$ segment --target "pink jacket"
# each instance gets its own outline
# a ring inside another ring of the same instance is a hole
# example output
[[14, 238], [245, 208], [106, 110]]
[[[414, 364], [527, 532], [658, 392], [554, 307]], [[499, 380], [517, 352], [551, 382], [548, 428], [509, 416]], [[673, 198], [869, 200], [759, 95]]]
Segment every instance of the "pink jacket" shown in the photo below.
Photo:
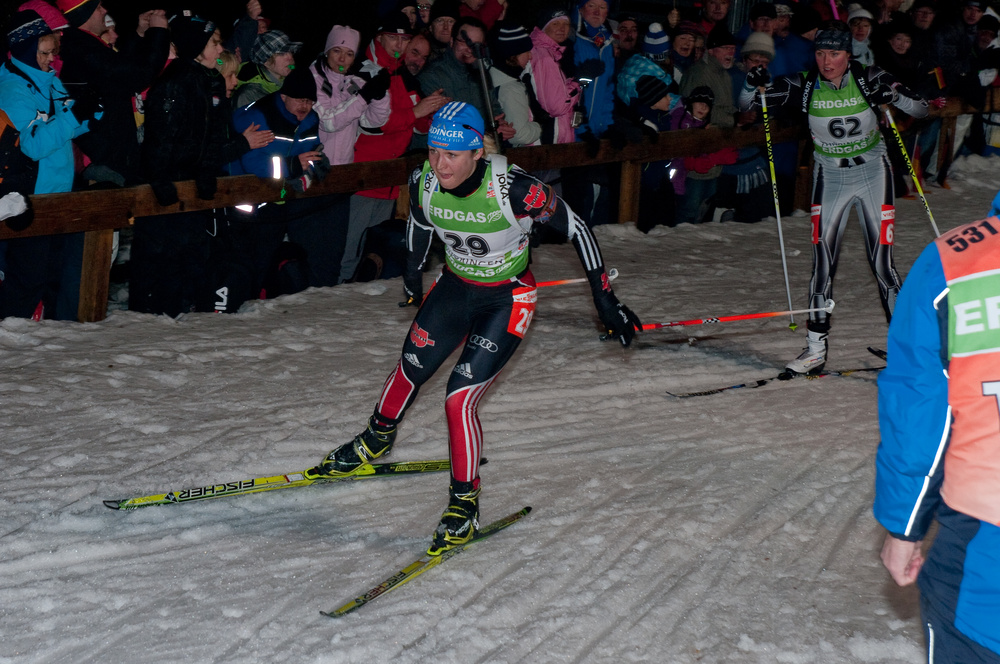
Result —
[[531, 52], [532, 81], [536, 98], [542, 109], [556, 120], [555, 143], [570, 143], [575, 141], [575, 133], [572, 127], [572, 117], [580, 92], [579, 85], [575, 80], [566, 78], [559, 65], [559, 61], [562, 57], [565, 47], [559, 45], [540, 29], [535, 27], [530, 35], [533, 45]]
[[354, 74], [342, 74], [329, 69], [318, 60], [309, 66], [317, 84], [317, 100], [313, 108], [319, 118], [319, 136], [326, 155], [332, 165], [353, 163], [355, 145], [362, 123], [366, 127], [381, 127], [388, 120], [390, 112], [390, 94], [368, 104], [358, 93], [367, 80]]

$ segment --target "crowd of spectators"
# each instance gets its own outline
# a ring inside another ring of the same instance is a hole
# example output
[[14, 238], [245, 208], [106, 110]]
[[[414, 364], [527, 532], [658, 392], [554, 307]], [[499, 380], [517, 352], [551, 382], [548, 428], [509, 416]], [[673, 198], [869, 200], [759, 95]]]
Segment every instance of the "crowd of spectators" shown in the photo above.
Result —
[[[888, 70], [903, 84], [932, 101], [954, 96], [982, 106], [987, 88], [1000, 83], [1000, 21], [984, 0], [875, 0], [851, 4], [827, 0], [764, 0], [739, 6], [739, 19], [730, 0], [706, 0], [697, 7], [666, 9], [660, 18], [620, 11], [612, 0], [535, 3], [519, 0], [381, 0], [373, 16], [332, 3], [308, 12], [295, 0], [269, 7], [256, 0], [238, 6], [237, 16], [210, 15], [206, 5], [154, 7], [147, 1], [113, 19], [100, 0], [29, 0], [5, 24], [9, 55], [0, 69], [0, 107], [20, 137], [19, 149], [34, 167], [29, 194], [148, 184], [168, 214], [136, 220], [129, 253], [129, 308], [174, 316], [189, 311], [235, 311], [243, 301], [392, 272], [375, 244], [398, 244], [397, 186], [342, 195], [303, 197], [248, 209], [181, 210], [174, 182], [194, 179], [199, 198], [213, 200], [218, 176], [242, 173], [283, 180], [287, 189], [304, 191], [338, 164], [394, 158], [424, 148], [432, 113], [453, 99], [478, 108], [500, 143], [514, 147], [582, 141], [593, 155], [605, 138], [617, 149], [629, 142], [669, 140], [658, 132], [705, 127], [749, 127], [762, 121], [756, 112], [739, 113], [735, 101], [747, 71], [762, 64], [777, 76], [814, 67], [812, 39], [821, 21], [836, 17], [850, 24], [854, 59]], [[753, 147], [645, 164], [638, 225], [644, 232], [658, 224], [759, 220], [774, 213], [767, 161], [761, 150]], [[0, 242], [0, 316], [76, 318], [83, 237], [74, 234]], [[941, 121], [897, 119], [922, 177], [945, 186], [949, 160], [963, 147], [982, 154], [1000, 150], [1000, 112], [962, 117], [944, 155], [936, 155]], [[555, 186], [589, 225], [615, 221], [616, 168], [581, 166], [535, 175]], [[782, 214], [790, 213], [798, 156], [794, 144], [774, 146]], [[897, 188], [908, 186], [897, 168]]]

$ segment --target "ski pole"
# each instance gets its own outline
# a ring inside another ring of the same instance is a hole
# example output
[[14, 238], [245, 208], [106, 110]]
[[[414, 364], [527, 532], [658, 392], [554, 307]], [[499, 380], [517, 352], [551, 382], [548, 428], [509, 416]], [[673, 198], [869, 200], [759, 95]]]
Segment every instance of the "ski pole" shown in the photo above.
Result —
[[939, 230], [936, 224], [932, 213], [921, 186], [919, 180], [900, 134], [898, 130], [888, 106], [885, 106], [884, 112], [893, 132], [901, 151], [908, 169], [917, 191], [920, 199], [928, 216], [936, 237], [940, 236]]
[[[575, 278], [573, 279], [569, 279], [546, 281], [537, 283], [535, 287], [546, 287], [564, 285], [582, 283], [586, 283], [588, 278]], [[616, 268], [612, 268], [607, 272], [609, 281], [612, 281], [618, 277], [619, 273]]]
[[[793, 308], [790, 290], [789, 279], [783, 237], [778, 190], [777, 187], [773, 153], [772, 141], [770, 132], [765, 89], [761, 86], [759, 89], [765, 134], [766, 145], [775, 210], [781, 258], [789, 310]], [[789, 328], [794, 332], [797, 328], [794, 318], [794, 312], [789, 311], [790, 320]]]
[[815, 308], [791, 311], [770, 312], [701, 318], [663, 323], [651, 323], [642, 325], [642, 330], [653, 330], [671, 327], [697, 325], [766, 318], [777, 317], [793, 314], [805, 314], [824, 311], [828, 314], [832, 313], [834, 302], [829, 299], [827, 306], [822, 308]]
[[486, 124], [490, 127], [497, 143], [497, 150], [502, 153], [502, 139], [498, 130], [498, 124], [496, 120], [490, 94], [491, 88], [487, 77], [485, 60], [487, 56], [484, 50], [484, 45], [478, 42], [473, 42], [468, 36], [466, 31], [462, 30], [459, 37], [470, 47], [476, 60], [477, 66], [480, 76], [480, 80], [483, 92], [485, 106], [489, 116], [486, 120]]

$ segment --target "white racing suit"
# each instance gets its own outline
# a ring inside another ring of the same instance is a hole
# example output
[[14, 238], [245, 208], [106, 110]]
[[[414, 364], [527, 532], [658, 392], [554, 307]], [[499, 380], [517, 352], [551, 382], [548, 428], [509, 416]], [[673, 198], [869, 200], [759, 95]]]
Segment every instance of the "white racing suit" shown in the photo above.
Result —
[[[928, 111], [927, 102], [897, 83], [892, 76], [877, 66], [865, 67], [853, 62], [837, 88], [820, 78], [816, 71], [777, 78], [766, 90], [768, 108], [792, 105], [806, 113], [814, 145], [814, 178], [811, 206], [813, 252], [813, 272], [810, 284], [809, 308], [823, 309], [831, 298], [841, 242], [851, 208], [857, 210], [864, 235], [868, 261], [878, 283], [880, 298], [888, 321], [891, 316], [901, 281], [894, 266], [892, 255], [895, 214], [892, 170], [879, 129], [882, 116], [868, 100], [869, 93], [882, 85], [893, 87], [897, 94], [893, 105], [915, 117], [924, 117]], [[748, 110], [761, 108], [757, 89], [749, 89], [744, 85], [739, 98], [740, 109]], [[824, 332], [829, 329], [828, 312], [818, 311], [810, 314], [809, 329]]]

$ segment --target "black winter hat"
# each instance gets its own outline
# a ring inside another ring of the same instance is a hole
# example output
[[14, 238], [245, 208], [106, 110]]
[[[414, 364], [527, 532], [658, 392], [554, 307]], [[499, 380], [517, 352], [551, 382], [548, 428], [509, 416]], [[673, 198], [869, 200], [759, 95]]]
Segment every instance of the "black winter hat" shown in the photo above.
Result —
[[684, 101], [686, 107], [690, 109], [694, 102], [706, 103], [711, 109], [714, 104], [714, 94], [710, 87], [706, 86], [697, 86]]
[[461, 18], [459, 11], [460, 4], [459, 0], [436, 0], [431, 8], [429, 16], [429, 22], [431, 23], [438, 18], [445, 17], [450, 17], [457, 21]]
[[192, 14], [188, 9], [171, 17], [169, 21], [170, 37], [179, 58], [186, 60], [193, 59], [200, 55], [216, 30], [216, 26], [213, 22]]
[[847, 24], [840, 21], [827, 21], [820, 26], [815, 38], [814, 43], [816, 49], [852, 51], [852, 38], [850, 30]]
[[736, 40], [730, 31], [720, 22], [710, 31], [706, 39], [706, 49], [716, 48], [726, 46], [735, 46]]
[[976, 29], [979, 31], [991, 31], [997, 33], [1000, 29], [1000, 22], [995, 16], [988, 14], [984, 14], [980, 19], [976, 25]]
[[316, 102], [317, 96], [316, 81], [309, 67], [295, 67], [284, 80], [279, 93], [293, 99], [309, 99]]
[[651, 107], [668, 94], [669, 90], [667, 84], [661, 79], [652, 75], [643, 75], [637, 80], [636, 85], [637, 100], [641, 106]]
[[570, 20], [567, 11], [561, 6], [549, 4], [542, 7], [539, 11], [537, 16], [536, 25], [538, 28], [544, 31], [545, 27], [552, 21], [559, 18], [564, 18], [568, 21]]
[[752, 21], [764, 17], [768, 17], [772, 19], [777, 19], [777, 11], [774, 4], [770, 2], [758, 2], [750, 8], [749, 15], [749, 19]]
[[515, 22], [504, 20], [497, 24], [496, 29], [490, 44], [490, 52], [497, 61], [503, 61], [512, 56], [516, 56], [532, 50], [533, 44], [525, 28]]
[[393, 12], [383, 18], [379, 25], [378, 30], [378, 34], [389, 33], [396, 34], [413, 35], [414, 31], [406, 15], [401, 12]]
[[23, 63], [37, 68], [36, 54], [39, 38], [52, 33], [52, 31], [37, 12], [30, 10], [24, 10], [12, 15], [6, 26], [8, 48], [12, 55]]

